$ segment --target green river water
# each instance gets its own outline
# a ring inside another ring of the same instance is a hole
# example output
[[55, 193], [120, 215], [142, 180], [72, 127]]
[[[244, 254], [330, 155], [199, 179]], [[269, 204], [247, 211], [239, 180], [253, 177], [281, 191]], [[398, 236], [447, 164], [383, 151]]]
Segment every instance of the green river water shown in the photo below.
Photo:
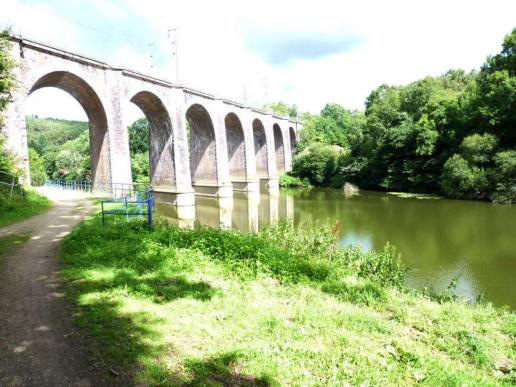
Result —
[[391, 194], [365, 191], [348, 198], [340, 190], [324, 189], [311, 189], [297, 192], [281, 192], [279, 196], [265, 193], [250, 195], [236, 192], [233, 200], [197, 197], [195, 208], [184, 208], [178, 213], [176, 208], [158, 204], [157, 211], [173, 222], [190, 227], [194, 222], [214, 227], [234, 228], [244, 232], [255, 232], [258, 228], [284, 218], [290, 218], [297, 222], [301, 220], [316, 220], [333, 224], [339, 223], [341, 245], [356, 244], [365, 249], [382, 249], [387, 242], [394, 245], [409, 269], [406, 280], [410, 286], [418, 287], [429, 286], [442, 291], [454, 278], [459, 277], [455, 293], [470, 300], [475, 300], [480, 293], [497, 305], [507, 305], [516, 310], [516, 205], [496, 205], [485, 202], [452, 200], [426, 197], [407, 197]]

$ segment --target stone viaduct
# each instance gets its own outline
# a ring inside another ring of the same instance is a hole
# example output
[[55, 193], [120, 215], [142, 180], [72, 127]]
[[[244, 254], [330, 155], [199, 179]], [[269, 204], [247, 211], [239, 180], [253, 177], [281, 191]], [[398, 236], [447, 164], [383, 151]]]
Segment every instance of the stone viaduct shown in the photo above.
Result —
[[296, 121], [281, 117], [228, 100], [126, 69], [113, 67], [105, 63], [43, 44], [13, 36], [12, 56], [18, 64], [15, 71], [18, 82], [13, 101], [8, 107], [1, 131], [7, 139], [7, 146], [16, 156], [30, 183], [25, 112], [26, 101], [32, 92], [45, 87], [57, 87], [67, 92], [81, 104], [89, 120], [90, 146], [93, 183], [131, 183], [131, 177], [127, 114], [128, 104], [134, 104], [140, 108], [149, 122], [151, 185], [157, 194], [158, 200], [179, 205], [191, 205], [195, 194], [219, 197], [232, 197], [233, 190], [254, 192], [265, 186], [272, 192], [278, 191], [278, 176], [291, 169], [292, 154], [301, 124]]

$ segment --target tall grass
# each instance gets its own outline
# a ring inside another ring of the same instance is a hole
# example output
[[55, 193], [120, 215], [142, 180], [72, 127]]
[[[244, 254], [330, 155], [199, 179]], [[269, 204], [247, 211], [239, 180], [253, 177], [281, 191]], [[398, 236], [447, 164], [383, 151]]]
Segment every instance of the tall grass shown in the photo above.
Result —
[[336, 242], [337, 226], [283, 223], [272, 226], [255, 235], [207, 228], [183, 229], [171, 226], [159, 226], [149, 233], [143, 224], [113, 224], [103, 228], [97, 216], [83, 223], [65, 239], [62, 276], [78, 327], [88, 338], [90, 358], [103, 369], [116, 371], [103, 373], [104, 384], [185, 385], [239, 385], [243, 386], [282, 385], [408, 385], [420, 383], [430, 385], [509, 385], [515, 381], [514, 374], [497, 371], [496, 364], [500, 358], [515, 359], [514, 314], [488, 305], [473, 306], [454, 300], [435, 302], [429, 297], [406, 288], [403, 281], [405, 270], [391, 245], [378, 252], [365, 252], [356, 247], [340, 248]]

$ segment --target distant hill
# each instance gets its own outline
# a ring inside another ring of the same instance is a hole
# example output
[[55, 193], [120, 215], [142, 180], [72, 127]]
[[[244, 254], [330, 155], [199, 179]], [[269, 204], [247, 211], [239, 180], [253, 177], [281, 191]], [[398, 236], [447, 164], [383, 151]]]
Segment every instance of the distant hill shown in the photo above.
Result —
[[28, 143], [29, 147], [35, 150], [42, 156], [49, 151], [53, 152], [60, 146], [79, 137], [83, 132], [88, 132], [89, 126], [88, 122], [77, 121], [52, 118], [40, 118], [33, 116], [27, 116], [26, 121], [28, 133]]

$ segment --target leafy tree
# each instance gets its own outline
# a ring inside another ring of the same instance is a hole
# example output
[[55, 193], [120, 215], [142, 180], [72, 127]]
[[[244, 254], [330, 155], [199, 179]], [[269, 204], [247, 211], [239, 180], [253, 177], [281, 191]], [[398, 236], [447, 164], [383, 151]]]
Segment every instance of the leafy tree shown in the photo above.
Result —
[[483, 169], [473, 166], [471, 167], [468, 163], [462, 156], [455, 154], [445, 163], [441, 183], [442, 189], [445, 194], [452, 197], [470, 199], [482, 199], [487, 196], [488, 182], [485, 172]]
[[130, 153], [133, 154], [148, 152], [149, 148], [149, 126], [148, 122], [146, 118], [140, 118], [128, 127]]
[[38, 154], [36, 150], [32, 149], [29, 149], [29, 154], [30, 174], [33, 185], [39, 185], [43, 184], [46, 179], [48, 179], [45, 168], [44, 159]]
[[495, 186], [495, 191], [493, 194], [492, 199], [497, 202], [506, 203], [516, 203], [516, 150], [509, 150], [497, 153], [494, 157], [495, 170], [494, 168], [493, 178]]
[[477, 133], [464, 138], [461, 145], [462, 154], [465, 159], [474, 165], [483, 166], [489, 164], [497, 148], [498, 139], [494, 135], [487, 133], [481, 135]]
[[[0, 112], [4, 111], [7, 105], [12, 100], [12, 93], [15, 83], [15, 78], [12, 71], [15, 65], [10, 53], [11, 45], [9, 38], [8, 31], [0, 32]], [[2, 117], [0, 113], [0, 128], [2, 125]]]
[[312, 144], [312, 145], [296, 155], [293, 169], [293, 173], [303, 179], [307, 178], [311, 184], [318, 185], [328, 185], [331, 177], [335, 172], [337, 160], [339, 153], [333, 146], [317, 143]]
[[146, 118], [140, 118], [128, 127], [129, 137], [129, 142], [131, 161], [131, 166], [132, 178], [134, 182], [145, 183], [149, 183], [150, 179], [149, 153], [149, 125]]

